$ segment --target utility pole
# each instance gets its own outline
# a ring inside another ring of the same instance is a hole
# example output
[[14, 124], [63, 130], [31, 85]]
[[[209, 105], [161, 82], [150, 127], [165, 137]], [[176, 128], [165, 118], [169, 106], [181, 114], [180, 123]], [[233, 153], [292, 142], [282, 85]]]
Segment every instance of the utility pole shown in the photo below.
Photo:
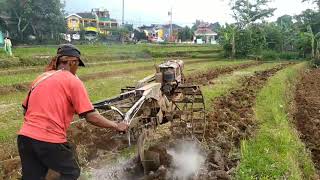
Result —
[[122, 0], [122, 26], [124, 26], [124, 8], [125, 4], [124, 6], [124, 0]]
[[170, 17], [170, 24], [169, 37], [169, 41], [173, 40], [172, 39], [173, 30], [172, 23], [172, 17], [173, 15], [172, 10], [172, 6], [171, 9], [169, 13]]

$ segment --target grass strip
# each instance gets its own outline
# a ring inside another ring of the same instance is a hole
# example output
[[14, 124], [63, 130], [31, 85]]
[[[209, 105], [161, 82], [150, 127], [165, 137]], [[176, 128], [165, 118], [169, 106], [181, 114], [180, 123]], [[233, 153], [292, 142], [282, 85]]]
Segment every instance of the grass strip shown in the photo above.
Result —
[[297, 81], [300, 72], [306, 68], [307, 64], [305, 63], [301, 63], [295, 66], [291, 66], [279, 72], [269, 80], [267, 84], [258, 95], [256, 101], [255, 112], [256, 118], [259, 124], [259, 128], [256, 133], [256, 136], [249, 140], [243, 140], [241, 143], [241, 160], [236, 173], [236, 179], [309, 179], [313, 179], [315, 172], [314, 166], [311, 160], [309, 152], [306, 151], [304, 144], [300, 141], [298, 133], [295, 129], [293, 124], [291, 124], [292, 119], [288, 114], [289, 109], [294, 96], [294, 87]]

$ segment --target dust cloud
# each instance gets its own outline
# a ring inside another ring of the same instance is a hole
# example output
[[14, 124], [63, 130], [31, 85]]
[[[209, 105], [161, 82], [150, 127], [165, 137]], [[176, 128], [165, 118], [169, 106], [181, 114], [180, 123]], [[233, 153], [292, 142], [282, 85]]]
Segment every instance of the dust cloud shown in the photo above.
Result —
[[173, 148], [168, 150], [168, 154], [172, 156], [173, 158], [172, 170], [173, 169], [171, 173], [167, 174], [167, 179], [186, 180], [197, 175], [205, 161], [205, 155], [201, 153], [201, 148], [200, 150], [199, 145], [193, 142], [187, 141], [182, 141], [182, 142], [178, 144]]

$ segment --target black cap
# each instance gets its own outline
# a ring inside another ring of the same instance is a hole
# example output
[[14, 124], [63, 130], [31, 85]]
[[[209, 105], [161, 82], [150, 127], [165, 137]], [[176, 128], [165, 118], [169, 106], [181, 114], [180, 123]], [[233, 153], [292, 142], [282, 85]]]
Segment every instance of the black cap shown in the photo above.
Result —
[[73, 45], [71, 44], [63, 44], [58, 47], [57, 54], [59, 55], [58, 59], [59, 58], [62, 56], [70, 56], [79, 58], [79, 66], [85, 66], [83, 62], [80, 57], [81, 55], [80, 51]]

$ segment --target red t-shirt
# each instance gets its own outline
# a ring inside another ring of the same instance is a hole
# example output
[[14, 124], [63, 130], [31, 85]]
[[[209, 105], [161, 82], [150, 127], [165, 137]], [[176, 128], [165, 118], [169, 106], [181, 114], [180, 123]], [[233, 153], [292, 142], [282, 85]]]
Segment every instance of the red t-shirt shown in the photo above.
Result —
[[[93, 106], [90, 101], [88, 94], [81, 80], [68, 71], [60, 71], [52, 75], [41, 82], [34, 88], [29, 97], [28, 108], [24, 118], [24, 122], [21, 129], [18, 134], [26, 136], [41, 141], [53, 143], [62, 143], [66, 142], [66, 132], [72, 120], [75, 113], [80, 115], [94, 110]], [[40, 75], [33, 84], [34, 84], [45, 75]], [[26, 108], [27, 97], [22, 105]]]

